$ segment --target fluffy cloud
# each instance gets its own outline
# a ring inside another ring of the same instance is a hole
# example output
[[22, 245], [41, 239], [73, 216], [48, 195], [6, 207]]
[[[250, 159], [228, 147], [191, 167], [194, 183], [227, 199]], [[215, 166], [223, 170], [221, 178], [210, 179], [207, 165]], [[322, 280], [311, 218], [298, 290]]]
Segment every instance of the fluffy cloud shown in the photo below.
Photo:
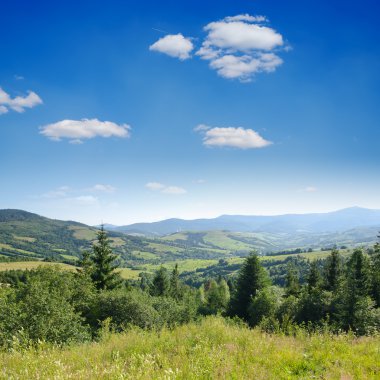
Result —
[[[290, 49], [285, 45], [283, 36], [274, 29], [266, 25], [268, 21], [265, 16], [253, 16], [246, 13], [234, 16], [230, 16], [218, 21], [207, 24], [204, 28], [206, 35], [200, 48], [196, 51], [195, 55], [209, 62], [210, 68], [216, 70], [219, 76], [230, 79], [237, 79], [243, 82], [250, 82], [255, 74], [266, 72], [267, 73], [275, 71], [284, 61], [276, 54], [281, 50], [286, 51]], [[182, 60], [189, 58], [194, 46], [190, 39], [180, 34], [165, 36], [150, 46], [150, 50], [159, 51]]]
[[189, 58], [191, 52], [194, 48], [193, 44], [189, 38], [185, 38], [181, 33], [176, 35], [167, 35], [161, 38], [149, 47], [150, 50], [160, 52], [168, 55], [172, 57], [178, 58], [181, 60], [185, 60]]
[[[205, 146], [230, 147], [244, 149], [262, 148], [268, 146], [272, 144], [272, 142], [266, 140], [255, 131], [251, 129], [246, 129], [239, 127], [238, 128], [232, 127], [223, 127], [225, 128], [217, 127], [209, 127], [207, 130], [203, 129], [203, 143]], [[195, 130], [198, 128], [196, 126]]]
[[111, 193], [115, 192], [116, 188], [110, 185], [104, 184], [96, 184], [90, 189], [93, 191], [109, 193]]
[[26, 108], [32, 108], [38, 105], [43, 103], [41, 98], [33, 91], [29, 91], [26, 96], [17, 96], [13, 98], [0, 87], [0, 114], [7, 113], [10, 109], [20, 113], [24, 112]]
[[252, 74], [263, 72], [271, 72], [275, 70], [277, 66], [281, 64], [282, 60], [277, 55], [270, 53], [265, 54], [259, 54], [255, 57], [249, 55], [237, 56], [228, 54], [215, 59], [211, 60], [210, 67], [216, 70], [220, 76], [232, 79], [237, 78], [243, 81], [249, 81]]
[[183, 188], [176, 186], [167, 186], [163, 184], [156, 182], [149, 182], [144, 186], [150, 190], [154, 191], [158, 191], [165, 194], [172, 194], [174, 195], [185, 194], [187, 191]]
[[125, 138], [130, 136], [130, 126], [126, 124], [119, 125], [109, 121], [102, 122], [97, 119], [82, 119], [80, 120], [64, 120], [51, 124], [49, 124], [40, 128], [40, 133], [52, 140], [59, 141], [63, 138], [69, 138], [71, 143], [82, 143], [82, 139], [89, 139], [97, 137], [102, 137], [106, 138], [114, 136], [114, 137]]
[[283, 47], [284, 43], [282, 35], [277, 32], [272, 28], [260, 24], [267, 21], [264, 16], [251, 16], [247, 14], [224, 18], [220, 21], [210, 23], [203, 29], [208, 33], [201, 47], [196, 54], [203, 59], [210, 61], [210, 67], [215, 70], [221, 77], [232, 79], [238, 79], [244, 82], [250, 81], [253, 75], [262, 72], [272, 72], [283, 62], [281, 58], [273, 52]]

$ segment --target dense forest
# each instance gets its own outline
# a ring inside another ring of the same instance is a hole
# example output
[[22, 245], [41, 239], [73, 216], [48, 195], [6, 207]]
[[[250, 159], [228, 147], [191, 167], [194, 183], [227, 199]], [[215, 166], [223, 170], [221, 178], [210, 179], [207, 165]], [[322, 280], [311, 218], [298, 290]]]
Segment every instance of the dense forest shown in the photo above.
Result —
[[278, 332], [290, 334], [296, 329], [302, 328], [309, 332], [325, 329], [333, 333], [350, 331], [357, 335], [369, 335], [380, 330], [380, 244], [368, 250], [356, 249], [348, 256], [342, 257], [338, 250], [333, 250], [327, 259], [312, 262], [292, 260], [283, 263], [283, 276], [274, 285], [269, 276], [270, 266], [264, 267], [255, 253], [246, 258], [237, 275], [223, 275], [223, 260], [214, 269], [214, 279], [210, 276], [198, 286], [190, 286], [182, 281], [177, 266], [170, 272], [162, 266], [153, 276], [143, 276], [137, 281], [124, 281], [118, 273], [116, 264], [117, 255], [113, 253], [107, 232], [102, 229], [98, 232], [97, 240], [92, 249], [83, 254], [76, 272], [63, 271], [58, 268], [40, 268], [29, 271], [7, 271], [0, 273], [0, 345], [4, 350], [32, 346], [42, 341], [61, 345], [98, 339], [106, 331], [121, 332], [133, 326], [156, 330], [166, 327], [170, 328], [196, 320], [208, 315], [219, 315], [271, 333]]

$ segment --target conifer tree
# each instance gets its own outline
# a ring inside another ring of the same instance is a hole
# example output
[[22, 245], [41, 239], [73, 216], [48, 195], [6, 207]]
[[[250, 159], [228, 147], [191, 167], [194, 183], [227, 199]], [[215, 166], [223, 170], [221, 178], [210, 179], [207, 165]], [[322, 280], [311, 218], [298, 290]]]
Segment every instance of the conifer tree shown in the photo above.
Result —
[[170, 281], [170, 296], [177, 300], [181, 298], [182, 294], [181, 283], [180, 285], [179, 275], [178, 264], [175, 264], [175, 266], [171, 274]]
[[247, 321], [249, 320], [249, 313], [248, 309], [250, 305], [252, 298], [256, 296], [257, 291], [262, 289], [269, 285], [269, 279], [267, 273], [260, 263], [257, 254], [251, 254], [245, 261], [240, 270], [236, 285], [236, 289], [231, 299], [228, 315], [234, 316], [235, 315]]
[[93, 253], [91, 256], [91, 260], [93, 264], [93, 268], [91, 271], [91, 277], [97, 289], [113, 289], [117, 287], [121, 284], [122, 280], [119, 273], [114, 270], [118, 267], [114, 262], [117, 257], [113, 252], [106, 232], [105, 231], [102, 225], [97, 234], [97, 242], [93, 246]]
[[310, 267], [307, 279], [307, 284], [308, 290], [309, 292], [319, 287], [321, 282], [321, 278], [317, 263], [318, 262], [314, 261], [310, 264]]
[[342, 277], [342, 261], [341, 256], [338, 250], [333, 249], [330, 255], [327, 259], [326, 264], [324, 270], [324, 283], [325, 289], [334, 292], [336, 291], [341, 283]]
[[93, 269], [93, 262], [91, 258], [91, 253], [87, 250], [83, 252], [81, 257], [78, 261], [78, 265], [79, 267], [77, 270], [79, 274], [90, 277], [92, 273]]
[[151, 292], [150, 290], [151, 295], [156, 296], [167, 296], [169, 292], [170, 286], [170, 282], [169, 277], [167, 271], [167, 269], [162, 266], [161, 266], [159, 270], [156, 273], [152, 283]]
[[296, 269], [293, 263], [289, 263], [287, 267], [287, 271], [285, 285], [286, 290], [285, 293], [286, 297], [293, 296], [298, 296], [300, 291], [300, 287], [298, 274]]

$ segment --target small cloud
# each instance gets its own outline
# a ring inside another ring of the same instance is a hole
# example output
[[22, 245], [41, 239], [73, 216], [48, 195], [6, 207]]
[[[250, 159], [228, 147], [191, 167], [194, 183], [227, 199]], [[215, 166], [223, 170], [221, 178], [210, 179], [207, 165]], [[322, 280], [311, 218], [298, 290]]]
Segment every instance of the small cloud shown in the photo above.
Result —
[[104, 184], [95, 184], [90, 190], [99, 192], [112, 193], [116, 191], [116, 188], [110, 185]]
[[0, 87], [0, 114], [3, 114], [9, 111], [10, 109], [19, 113], [24, 112], [26, 108], [32, 108], [38, 105], [43, 103], [41, 98], [33, 91], [29, 91], [26, 96], [17, 96], [13, 98]]
[[40, 133], [52, 140], [59, 141], [63, 138], [68, 138], [72, 144], [81, 144], [83, 139], [89, 139], [97, 137], [101, 137], [108, 138], [114, 136], [114, 137], [125, 138], [130, 136], [130, 131], [131, 127], [127, 124], [123, 124], [119, 125], [109, 121], [100, 121], [97, 119], [83, 119], [79, 120], [64, 120], [51, 124], [40, 127]]
[[15, 74], [14, 76], [15, 80], [24, 80], [25, 78], [23, 76]]
[[161, 38], [149, 47], [149, 50], [163, 53], [175, 58], [179, 58], [181, 60], [185, 60], [191, 57], [190, 53], [194, 48], [194, 46], [190, 39], [185, 37], [180, 33], [176, 35], [167, 35]]
[[206, 180], [202, 179], [198, 179], [194, 181], [193, 182], [197, 184], [202, 184], [206, 183]]
[[267, 22], [269, 20], [264, 16], [259, 15], [257, 16], [252, 16], [248, 14], [240, 14], [242, 15], [232, 16], [226, 17], [224, 20], [228, 22], [238, 21], [255, 22], [259, 23], [263, 22]]
[[195, 132], [199, 132], [208, 130], [212, 127], [210, 127], [204, 124], [200, 124], [198, 125], [193, 129]]
[[175, 186], [167, 186], [169, 187], [165, 187], [162, 191], [162, 193], [169, 194], [183, 194], [187, 192], [184, 188], [179, 187]]
[[157, 182], [150, 182], [146, 184], [145, 187], [151, 190], [155, 191], [160, 190], [166, 187], [162, 184]]
[[68, 186], [62, 186], [54, 190], [42, 194], [42, 198], [47, 198], [51, 199], [62, 198], [66, 197], [70, 189]]
[[183, 188], [176, 186], [167, 186], [163, 184], [156, 182], [150, 182], [145, 185], [145, 187], [152, 191], [155, 191], [160, 192], [166, 194], [172, 194], [174, 195], [185, 194], [187, 191]]
[[246, 129], [239, 127], [238, 128], [232, 127], [227, 127], [223, 128], [217, 127], [209, 127], [206, 129], [202, 129], [201, 132], [203, 131], [203, 144], [207, 146], [232, 147], [242, 149], [262, 148], [268, 146], [273, 143], [267, 140], [266, 140], [255, 131], [251, 129]]
[[299, 190], [300, 192], [304, 192], [313, 193], [318, 191], [318, 189], [316, 187], [312, 186], [308, 186], [304, 188]]

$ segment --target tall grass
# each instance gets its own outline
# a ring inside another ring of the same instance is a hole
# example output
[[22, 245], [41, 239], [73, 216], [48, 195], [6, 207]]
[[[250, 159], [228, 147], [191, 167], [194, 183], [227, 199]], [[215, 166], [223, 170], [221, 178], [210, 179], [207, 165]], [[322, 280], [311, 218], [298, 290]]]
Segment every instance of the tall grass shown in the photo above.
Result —
[[105, 334], [100, 342], [62, 348], [46, 346], [42, 342], [37, 348], [0, 354], [0, 379], [206, 379], [380, 379], [380, 337], [368, 337], [356, 338], [351, 335], [334, 336], [327, 334], [308, 335], [301, 332], [294, 337], [266, 334], [257, 329], [253, 330], [230, 323], [219, 317], [209, 317], [198, 323], [193, 323], [170, 330], [164, 330], [157, 332], [133, 329], [121, 334]]

